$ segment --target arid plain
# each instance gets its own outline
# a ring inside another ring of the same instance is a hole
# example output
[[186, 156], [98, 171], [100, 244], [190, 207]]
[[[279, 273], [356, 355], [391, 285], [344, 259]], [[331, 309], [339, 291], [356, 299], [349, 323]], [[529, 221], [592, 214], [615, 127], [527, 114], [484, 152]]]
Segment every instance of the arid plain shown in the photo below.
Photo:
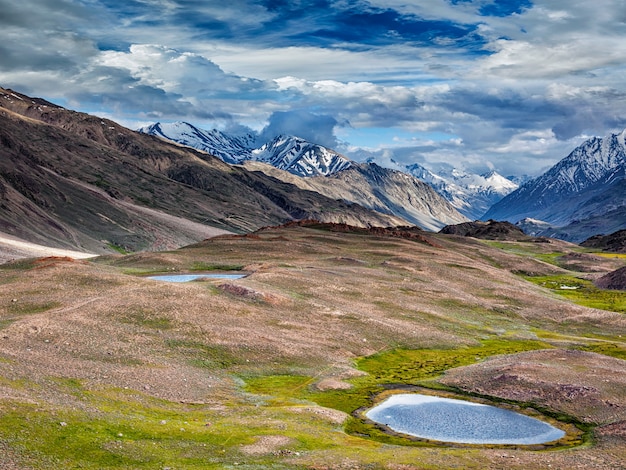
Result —
[[[346, 226], [310, 223], [263, 229], [253, 234], [220, 236], [175, 251], [105, 256], [87, 260], [59, 257], [17, 260], [0, 266], [0, 469], [76, 468], [123, 469], [266, 468], [289, 469], [558, 468], [622, 469], [626, 458], [626, 292], [597, 290], [589, 281], [626, 265], [624, 255], [599, 253], [557, 240], [490, 241], [415, 231], [371, 231]], [[358, 409], [373, 404], [378, 394], [417, 388], [495, 403], [544, 417], [569, 432], [564, 441], [546, 446], [480, 446], [440, 444], [391, 435], [361, 419]], [[246, 273], [244, 279], [165, 283], [145, 278], [146, 274], [207, 271]], [[596, 308], [580, 304], [580, 298], [597, 301]]]

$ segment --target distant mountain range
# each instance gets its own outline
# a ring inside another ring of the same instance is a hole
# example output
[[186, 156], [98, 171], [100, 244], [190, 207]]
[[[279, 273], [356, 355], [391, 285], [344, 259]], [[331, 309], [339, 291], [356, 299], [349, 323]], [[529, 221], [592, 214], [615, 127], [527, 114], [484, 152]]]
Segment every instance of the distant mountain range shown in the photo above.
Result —
[[[483, 219], [507, 220], [515, 223], [529, 218], [534, 220], [535, 234], [579, 242], [591, 236], [602, 233], [608, 234], [626, 227], [626, 130], [620, 133], [609, 135], [603, 138], [594, 137], [585, 142], [542, 175], [524, 184], [495, 204], [484, 214]], [[540, 224], [549, 224], [542, 230], [536, 228]]]
[[173, 123], [158, 123], [138, 129], [139, 132], [157, 136], [175, 142], [201, 150], [218, 157], [228, 164], [241, 164], [246, 161], [260, 161], [299, 176], [308, 177], [320, 175], [328, 175], [347, 168], [351, 165], [351, 161], [337, 152], [294, 136], [279, 135], [270, 141], [257, 147], [255, 137], [250, 134], [239, 136], [227, 134], [216, 129], [208, 130], [203, 130], [183, 121]]
[[406, 167], [408, 172], [431, 185], [436, 191], [447, 199], [460, 213], [473, 220], [478, 219], [494, 204], [519, 187], [518, 184], [494, 171], [481, 175], [473, 174], [457, 169], [433, 173], [417, 163]]
[[[274, 167], [302, 177], [329, 176], [348, 169], [355, 165], [351, 160], [335, 151], [294, 136], [279, 136], [257, 148], [255, 137], [249, 134], [242, 136], [229, 135], [218, 130], [203, 130], [183, 121], [175, 123], [158, 123], [139, 129], [140, 132], [146, 133], [198, 149], [217, 156], [227, 163], [236, 164], [252, 161], [264, 162]], [[407, 167], [405, 172], [428, 184], [464, 216], [471, 219], [476, 219], [483, 215], [493, 204], [518, 187], [516, 183], [494, 172], [484, 175], [475, 175], [456, 169], [445, 172], [434, 173], [419, 165], [415, 164]], [[441, 227], [434, 216], [428, 223], [423, 218], [409, 217], [407, 220], [432, 229]], [[346, 199], [361, 204], [364, 198], [359, 196]], [[446, 221], [460, 220], [457, 215], [453, 217], [445, 216]], [[357, 172], [363, 173], [367, 167], [365, 163]], [[434, 209], [435, 213], [445, 213], [448, 209], [438, 210]], [[375, 170], [377, 177], [381, 177], [380, 170]], [[411, 205], [406, 209], [411, 213]], [[369, 190], [363, 189], [363, 194]]]

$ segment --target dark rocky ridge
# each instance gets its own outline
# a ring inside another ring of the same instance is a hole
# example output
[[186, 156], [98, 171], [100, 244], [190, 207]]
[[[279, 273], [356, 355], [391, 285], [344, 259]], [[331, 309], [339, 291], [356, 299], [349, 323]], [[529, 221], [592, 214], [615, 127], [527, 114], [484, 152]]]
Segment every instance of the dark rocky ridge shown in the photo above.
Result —
[[595, 285], [603, 289], [618, 290], [622, 290], [626, 291], [626, 267], [623, 267], [615, 271], [609, 273], [601, 277], [595, 281]]
[[624, 230], [620, 230], [608, 235], [595, 235], [582, 242], [580, 245], [589, 248], [600, 249], [607, 252], [620, 253], [626, 253], [626, 229]]
[[490, 220], [485, 222], [479, 221], [468, 222], [454, 225], [449, 225], [443, 228], [439, 233], [494, 240], [519, 240], [529, 238], [520, 228], [509, 222]]

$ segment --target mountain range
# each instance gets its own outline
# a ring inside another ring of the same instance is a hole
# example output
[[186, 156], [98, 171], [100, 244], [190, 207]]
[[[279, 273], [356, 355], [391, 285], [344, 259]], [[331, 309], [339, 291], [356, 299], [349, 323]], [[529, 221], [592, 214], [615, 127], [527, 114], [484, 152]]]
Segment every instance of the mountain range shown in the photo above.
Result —
[[32, 98], [14, 91], [0, 88], [0, 231], [23, 240], [48, 246], [97, 253], [169, 249], [199, 241], [218, 234], [250, 232], [264, 226], [281, 224], [292, 220], [311, 219], [369, 227], [409, 225], [405, 219], [302, 189], [261, 172], [227, 164], [217, 157], [127, 129], [109, 120], [66, 109], [42, 99]]
[[241, 164], [246, 161], [260, 161], [299, 176], [307, 177], [321, 175], [325, 176], [347, 168], [351, 165], [351, 161], [337, 152], [294, 136], [279, 135], [260, 146], [256, 146], [257, 138], [251, 134], [239, 135], [231, 135], [215, 129], [209, 130], [204, 130], [185, 122], [176, 122], [172, 123], [157, 123], [138, 129], [139, 132], [157, 136], [167, 140], [198, 149], [218, 157], [228, 164]]
[[457, 211], [453, 204], [426, 183], [407, 173], [383, 168], [373, 163], [357, 163], [328, 148], [307, 141], [299, 137], [280, 135], [258, 147], [254, 147], [256, 140], [250, 133], [244, 136], [230, 135], [218, 130], [203, 130], [184, 122], [168, 123], [158, 123], [140, 128], [139, 132], [150, 134], [179, 144], [189, 146], [217, 156], [227, 163], [244, 165], [248, 169], [256, 170], [309, 191], [314, 191], [330, 198], [356, 204], [380, 212], [397, 216], [424, 229], [436, 231], [447, 225], [467, 221], [466, 217]]
[[591, 236], [602, 233], [610, 233], [626, 227], [626, 131], [609, 135], [603, 138], [595, 137], [586, 141], [542, 175], [524, 184], [492, 206], [482, 218], [518, 222], [529, 218], [541, 224], [549, 224], [541, 230], [536, 228], [535, 234], [579, 242]]
[[455, 168], [433, 172], [418, 164], [414, 164], [406, 167], [407, 172], [428, 183], [440, 194], [445, 198], [461, 213], [472, 220], [479, 219], [494, 204], [519, 187], [518, 184], [494, 171], [480, 175], [466, 172]]
[[66, 109], [44, 100], [0, 88], [0, 232], [31, 242], [61, 248], [95, 252], [158, 250], [173, 248], [219, 234], [249, 232], [265, 226], [305, 219], [344, 223], [363, 227], [413, 225], [432, 231], [477, 218], [513, 221], [530, 234], [579, 242], [597, 234], [614, 232], [626, 227], [626, 132], [590, 139], [541, 176], [516, 187], [517, 183], [494, 172], [478, 176], [456, 170], [435, 173], [415, 164], [400, 172], [372, 163], [357, 163], [330, 149], [294, 136], [278, 136], [262, 144], [254, 134], [230, 135], [216, 130], [204, 131], [186, 123], [154, 124], [135, 132], [106, 119]]
[[[190, 146], [217, 156], [227, 163], [238, 164], [254, 161], [267, 163], [274, 167], [301, 177], [330, 176], [349, 169], [357, 164], [338, 152], [294, 136], [279, 135], [270, 141], [257, 147], [257, 138], [251, 134], [241, 135], [230, 135], [216, 129], [204, 130], [185, 122], [157, 123], [139, 129], [140, 132], [151, 134], [180, 144]], [[403, 172], [413, 176], [429, 185], [466, 218], [476, 219], [483, 215], [493, 204], [518, 187], [517, 184], [495, 172], [483, 175], [472, 174], [456, 169], [434, 173], [419, 165], [415, 164], [407, 167]], [[438, 216], [431, 213], [433, 220], [427, 221], [421, 217], [412, 217], [413, 207], [409, 202], [407, 220], [430, 230], [443, 227], [437, 220]], [[372, 175], [366, 176], [368, 164], [364, 163], [352, 174], [359, 173], [370, 181], [378, 181], [382, 176], [380, 169], [372, 168]], [[362, 205], [366, 191], [364, 187], [362, 192], [352, 191], [353, 195], [346, 197], [345, 191], [340, 192], [334, 191], [340, 197]], [[382, 210], [390, 210], [395, 213], [395, 209], [379, 202], [365, 207], [377, 207]], [[446, 222], [465, 221], [456, 215], [449, 215], [444, 218]], [[434, 212], [450, 212], [448, 208], [441, 210], [433, 207]], [[401, 204], [405, 205], [408, 201], [408, 197]], [[390, 204], [394, 207], [399, 207], [394, 202]], [[413, 192], [408, 187], [407, 192]], [[307, 186], [304, 182], [300, 186]], [[430, 201], [431, 208], [434, 201]]]

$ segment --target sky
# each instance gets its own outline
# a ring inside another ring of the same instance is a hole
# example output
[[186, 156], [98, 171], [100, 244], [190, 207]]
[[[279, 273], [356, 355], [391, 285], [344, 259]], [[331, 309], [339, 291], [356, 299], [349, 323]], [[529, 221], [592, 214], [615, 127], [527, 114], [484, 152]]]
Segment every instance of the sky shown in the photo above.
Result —
[[263, 138], [289, 133], [335, 149], [358, 161], [370, 159], [382, 165], [400, 169], [415, 162], [432, 169], [452, 166], [477, 173], [495, 170], [504, 175], [539, 175], [588, 138], [625, 130], [626, 117], [626, 3], [621, 0], [235, 0], [225, 2], [194, 0], [0, 0], [0, 85], [74, 109], [108, 118], [134, 129], [153, 122], [186, 121], [205, 129], [215, 128], [234, 133], [252, 130]]

